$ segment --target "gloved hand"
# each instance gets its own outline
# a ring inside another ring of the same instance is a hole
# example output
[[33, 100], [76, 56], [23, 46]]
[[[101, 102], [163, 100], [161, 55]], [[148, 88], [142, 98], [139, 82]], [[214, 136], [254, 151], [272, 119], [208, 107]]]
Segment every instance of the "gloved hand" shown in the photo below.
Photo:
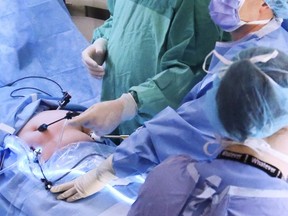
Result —
[[68, 121], [69, 125], [79, 126], [83, 126], [92, 130], [96, 135], [100, 136], [105, 135], [110, 133], [123, 121], [132, 119], [136, 115], [137, 109], [137, 105], [135, 101], [130, 93], [126, 93], [119, 98], [115, 100], [108, 101], [97, 103], [92, 106], [78, 116]]
[[62, 184], [57, 186], [53, 186], [50, 191], [53, 193], [62, 193], [56, 197], [58, 199], [66, 199], [67, 202], [72, 202], [91, 195], [94, 194], [104, 188], [107, 183], [112, 180], [116, 178], [112, 165], [113, 156], [111, 155], [104, 161], [99, 165], [99, 167], [92, 170], [70, 182]]
[[95, 39], [94, 43], [87, 47], [82, 53], [82, 60], [85, 65], [88, 69], [91, 75], [98, 79], [104, 78], [103, 77], [105, 73], [104, 67], [102, 65], [105, 59], [105, 57], [107, 49], [107, 40], [103, 38], [100, 38], [96, 40]]

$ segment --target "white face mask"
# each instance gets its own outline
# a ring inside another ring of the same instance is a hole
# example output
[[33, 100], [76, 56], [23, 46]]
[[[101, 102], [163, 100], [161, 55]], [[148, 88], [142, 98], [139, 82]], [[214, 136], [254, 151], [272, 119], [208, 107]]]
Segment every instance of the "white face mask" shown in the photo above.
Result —
[[264, 139], [256, 138], [248, 138], [248, 139], [244, 141], [243, 145], [248, 147], [252, 149], [256, 152], [260, 154], [263, 152], [267, 153], [284, 162], [288, 165], [288, 155], [282, 153], [272, 148], [271, 147]]

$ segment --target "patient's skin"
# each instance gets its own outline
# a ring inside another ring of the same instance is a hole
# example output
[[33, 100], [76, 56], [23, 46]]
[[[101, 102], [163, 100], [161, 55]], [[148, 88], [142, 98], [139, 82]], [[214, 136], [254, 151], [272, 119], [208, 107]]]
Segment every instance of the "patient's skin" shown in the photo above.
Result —
[[80, 126], [73, 126], [65, 124], [66, 120], [63, 120], [49, 126], [47, 130], [43, 132], [40, 132], [37, 130], [39, 126], [43, 124], [43, 123], [48, 124], [59, 119], [64, 117], [68, 111], [60, 110], [53, 110], [49, 111], [44, 111], [36, 115], [28, 121], [24, 127], [20, 131], [17, 135], [27, 143], [31, 147], [35, 148], [42, 147], [41, 160], [47, 161], [56, 150], [61, 148], [69, 144], [81, 141], [92, 141], [91, 137], [88, 134], [89, 130], [84, 128]]

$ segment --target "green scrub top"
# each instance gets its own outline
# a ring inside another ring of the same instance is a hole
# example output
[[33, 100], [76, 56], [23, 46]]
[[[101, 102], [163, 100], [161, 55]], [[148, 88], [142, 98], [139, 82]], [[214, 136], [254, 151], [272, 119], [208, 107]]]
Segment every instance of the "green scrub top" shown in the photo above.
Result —
[[223, 35], [219, 29], [211, 20], [208, 11], [208, 7], [210, 0], [107, 0], [108, 6], [111, 16], [103, 25], [94, 31], [93, 40], [102, 37], [108, 40], [107, 55], [105, 65], [106, 73], [103, 80], [101, 101], [117, 99], [123, 94], [131, 90], [136, 91], [138, 98], [138, 111], [137, 115], [134, 119], [122, 123], [119, 127], [117, 133], [124, 134], [130, 134], [145, 121], [150, 119], [165, 107], [169, 106], [175, 109], [179, 106], [183, 98], [195, 84], [203, 78], [202, 64], [206, 55], [212, 50], [217, 40], [221, 40]]

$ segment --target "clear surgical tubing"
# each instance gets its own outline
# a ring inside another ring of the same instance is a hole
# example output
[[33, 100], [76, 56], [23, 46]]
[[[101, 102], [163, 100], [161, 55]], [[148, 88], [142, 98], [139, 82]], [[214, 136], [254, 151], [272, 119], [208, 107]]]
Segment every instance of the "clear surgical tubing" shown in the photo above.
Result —
[[57, 145], [57, 149], [61, 148], [63, 139], [64, 132], [67, 125], [68, 119], [65, 119], [61, 132], [59, 136], [58, 142]]

